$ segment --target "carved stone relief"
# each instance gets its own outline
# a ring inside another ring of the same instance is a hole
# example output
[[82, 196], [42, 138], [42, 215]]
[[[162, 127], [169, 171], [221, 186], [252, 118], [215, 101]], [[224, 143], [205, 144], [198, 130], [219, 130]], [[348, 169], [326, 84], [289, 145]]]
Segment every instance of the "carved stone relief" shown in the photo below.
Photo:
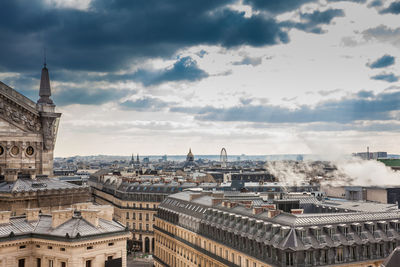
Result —
[[0, 99], [0, 115], [9, 120], [20, 125], [25, 128], [26, 128], [31, 131], [38, 132], [40, 131], [41, 127], [41, 125], [37, 116], [23, 109], [17, 105], [12, 105], [14, 104], [8, 103], [2, 96]]

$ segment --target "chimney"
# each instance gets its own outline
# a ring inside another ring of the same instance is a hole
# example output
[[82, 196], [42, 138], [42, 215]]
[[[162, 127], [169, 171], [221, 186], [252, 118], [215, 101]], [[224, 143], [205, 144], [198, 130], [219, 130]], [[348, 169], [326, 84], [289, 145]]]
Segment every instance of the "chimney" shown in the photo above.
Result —
[[261, 207], [253, 207], [253, 214], [256, 215], [261, 213], [265, 210]]
[[52, 228], [57, 228], [57, 227], [71, 219], [72, 219], [74, 213], [73, 209], [67, 209], [65, 210], [55, 210], [51, 212], [52, 214]]
[[40, 209], [39, 208], [36, 208], [32, 209], [26, 209], [26, 220], [29, 222], [34, 221], [38, 221], [39, 219], [39, 213]]
[[280, 214], [280, 210], [268, 210], [268, 218], [272, 218]]
[[82, 209], [81, 211], [81, 215], [83, 219], [84, 219], [91, 224], [96, 227], [100, 226], [99, 225], [99, 216], [100, 210], [96, 209]]
[[10, 223], [11, 211], [0, 211], [0, 224], [6, 224]]
[[222, 203], [222, 199], [213, 198], [212, 201], [212, 206], [218, 205], [218, 204]]
[[301, 209], [291, 209], [291, 214], [303, 214], [303, 211], [305, 210]]
[[114, 207], [110, 205], [98, 205], [100, 206], [96, 206], [95, 205], [96, 209], [100, 209], [99, 214], [98, 212], [98, 217], [108, 221], [112, 221], [113, 219]]

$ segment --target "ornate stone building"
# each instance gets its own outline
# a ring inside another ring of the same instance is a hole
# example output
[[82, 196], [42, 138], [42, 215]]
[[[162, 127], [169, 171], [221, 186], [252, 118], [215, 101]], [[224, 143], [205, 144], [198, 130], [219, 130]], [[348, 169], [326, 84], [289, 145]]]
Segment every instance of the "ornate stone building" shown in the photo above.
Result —
[[51, 99], [51, 89], [48, 69], [46, 65], [42, 69], [39, 94], [39, 99], [36, 103], [4, 84], [0, 82], [0, 210], [8, 210], [13, 215], [23, 215], [26, 208], [40, 208], [42, 212], [49, 212], [53, 210], [68, 208], [75, 203], [90, 201], [89, 186], [78, 186], [52, 178], [53, 172], [53, 154], [59, 121], [61, 114], [55, 112], [55, 105]]
[[44, 175], [51, 176], [53, 167], [53, 153], [58, 127], [59, 119], [61, 114], [55, 112], [55, 106], [50, 97], [51, 93], [49, 74], [46, 64], [42, 70], [39, 95], [40, 97], [36, 103], [16, 91], [3, 83], [0, 82], [0, 174], [4, 177], [6, 181], [14, 181], [19, 177], [25, 177], [34, 178], [38, 175]]
[[126, 241], [130, 234], [124, 226], [112, 220], [112, 214], [113, 210], [111, 206], [94, 206], [90, 204], [83, 203], [71, 209], [53, 211], [49, 214], [41, 214], [38, 209], [27, 209], [25, 216], [12, 217], [10, 211], [0, 211], [0, 267], [7, 267], [80, 267], [84, 266], [89, 267], [103, 266], [108, 267], [126, 267]]

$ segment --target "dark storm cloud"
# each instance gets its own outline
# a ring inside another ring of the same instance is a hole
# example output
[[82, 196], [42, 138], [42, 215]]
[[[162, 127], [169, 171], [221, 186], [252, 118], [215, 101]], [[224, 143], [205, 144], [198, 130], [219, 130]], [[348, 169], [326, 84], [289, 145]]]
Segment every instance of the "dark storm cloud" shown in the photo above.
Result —
[[130, 91], [113, 89], [98, 89], [76, 88], [67, 88], [69, 89], [58, 90], [53, 94], [53, 98], [56, 105], [60, 106], [64, 106], [73, 104], [92, 105], [100, 105], [109, 102], [115, 101], [125, 96], [129, 93], [135, 93], [134, 91]]
[[325, 101], [318, 104], [314, 107], [303, 105], [296, 109], [291, 109], [284, 107], [272, 105], [254, 105], [250, 104], [227, 108], [217, 108], [210, 106], [193, 108], [181, 107], [170, 108], [174, 112], [180, 112], [194, 114], [196, 119], [214, 121], [242, 121], [253, 122], [276, 123], [300, 123], [325, 122], [348, 123], [359, 120], [389, 120], [393, 119], [391, 112], [396, 111], [400, 111], [400, 91], [384, 92], [376, 95], [364, 91], [351, 97], [338, 100]]
[[366, 0], [327, 0], [330, 2], [353, 2], [363, 4], [361, 3], [366, 3]]
[[397, 82], [399, 80], [397, 76], [396, 76], [392, 73], [383, 73], [371, 77], [371, 79], [376, 80], [385, 81], [390, 83]]
[[383, 5], [383, 2], [380, 0], [375, 0], [371, 2], [368, 4], [368, 7], [379, 7]]
[[395, 1], [397, 2], [392, 2], [389, 6], [381, 11], [381, 13], [387, 13], [396, 14], [400, 14], [400, 1]]
[[236, 2], [232, 0], [212, 0], [196, 1], [178, 0], [161, 2], [156, 0], [120, 1], [93, 0], [88, 11], [69, 9], [57, 9], [46, 6], [43, 1], [33, 0], [31, 1], [0, 1], [0, 29], [4, 42], [0, 42], [0, 70], [17, 71], [25, 71], [38, 68], [42, 60], [43, 47], [46, 46], [50, 66], [54, 68], [74, 70], [107, 71], [122, 70], [134, 60], [157, 57], [170, 57], [180, 49], [198, 44], [219, 45], [229, 48], [243, 45], [258, 46], [271, 45], [288, 42], [288, 36], [274, 19], [259, 15], [245, 17], [243, 12], [233, 11], [225, 6]]
[[381, 57], [369, 64], [366, 65], [373, 69], [376, 68], [384, 68], [392, 65], [395, 63], [395, 59], [393, 56], [389, 55], [385, 54], [387, 55], [385, 55]]
[[246, 4], [250, 5], [256, 9], [261, 10], [267, 11], [273, 14], [277, 14], [292, 11], [297, 9], [304, 4], [312, 2], [316, 2], [316, 0], [267, 0], [269, 1], [263, 0], [244, 0], [244, 4]]
[[319, 26], [322, 24], [330, 24], [332, 20], [336, 17], [343, 17], [345, 12], [341, 9], [329, 9], [324, 11], [315, 10], [314, 12], [310, 13], [300, 13], [300, 17], [303, 22], [293, 22], [291, 21], [283, 22], [282, 25], [299, 29], [307, 32], [319, 34], [323, 33], [323, 29]]
[[132, 81], [139, 82], [146, 86], [157, 85], [166, 82], [183, 81], [187, 81], [191, 82], [200, 80], [204, 78], [208, 77], [208, 73], [198, 67], [197, 62], [190, 57], [181, 57], [172, 66], [162, 69], [151, 69], [141, 68], [134, 72], [122, 74], [110, 73], [104, 74], [81, 72], [65, 71], [67, 70], [56, 71], [52, 76], [55, 80], [63, 82], [70, 82], [81, 83], [86, 81], [89, 82], [108, 82], [110, 83], [120, 81]]
[[135, 100], [128, 100], [124, 102], [123, 102], [119, 105], [124, 109], [140, 111], [159, 111], [169, 106], [172, 103], [166, 102], [157, 98], [149, 97], [142, 97], [142, 98]]
[[141, 69], [136, 72], [132, 75], [133, 80], [140, 81], [143, 85], [147, 86], [152, 85], [156, 85], [164, 82], [177, 81], [196, 81], [208, 77], [208, 74], [203, 70], [198, 68], [197, 63], [190, 57], [182, 57], [170, 68], [165, 69], [160, 71], [156, 71]]

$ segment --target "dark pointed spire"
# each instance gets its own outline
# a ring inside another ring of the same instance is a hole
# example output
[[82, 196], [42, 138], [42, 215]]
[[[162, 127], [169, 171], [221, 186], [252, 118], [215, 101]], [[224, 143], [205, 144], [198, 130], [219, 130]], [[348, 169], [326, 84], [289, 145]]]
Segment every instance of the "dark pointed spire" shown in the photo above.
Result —
[[44, 55], [44, 67], [42, 68], [40, 85], [40, 89], [39, 94], [40, 98], [37, 103], [40, 104], [47, 104], [52, 105], [54, 104], [52, 100], [50, 99], [51, 93], [50, 81], [49, 74], [47, 67], [46, 59], [46, 55]]

